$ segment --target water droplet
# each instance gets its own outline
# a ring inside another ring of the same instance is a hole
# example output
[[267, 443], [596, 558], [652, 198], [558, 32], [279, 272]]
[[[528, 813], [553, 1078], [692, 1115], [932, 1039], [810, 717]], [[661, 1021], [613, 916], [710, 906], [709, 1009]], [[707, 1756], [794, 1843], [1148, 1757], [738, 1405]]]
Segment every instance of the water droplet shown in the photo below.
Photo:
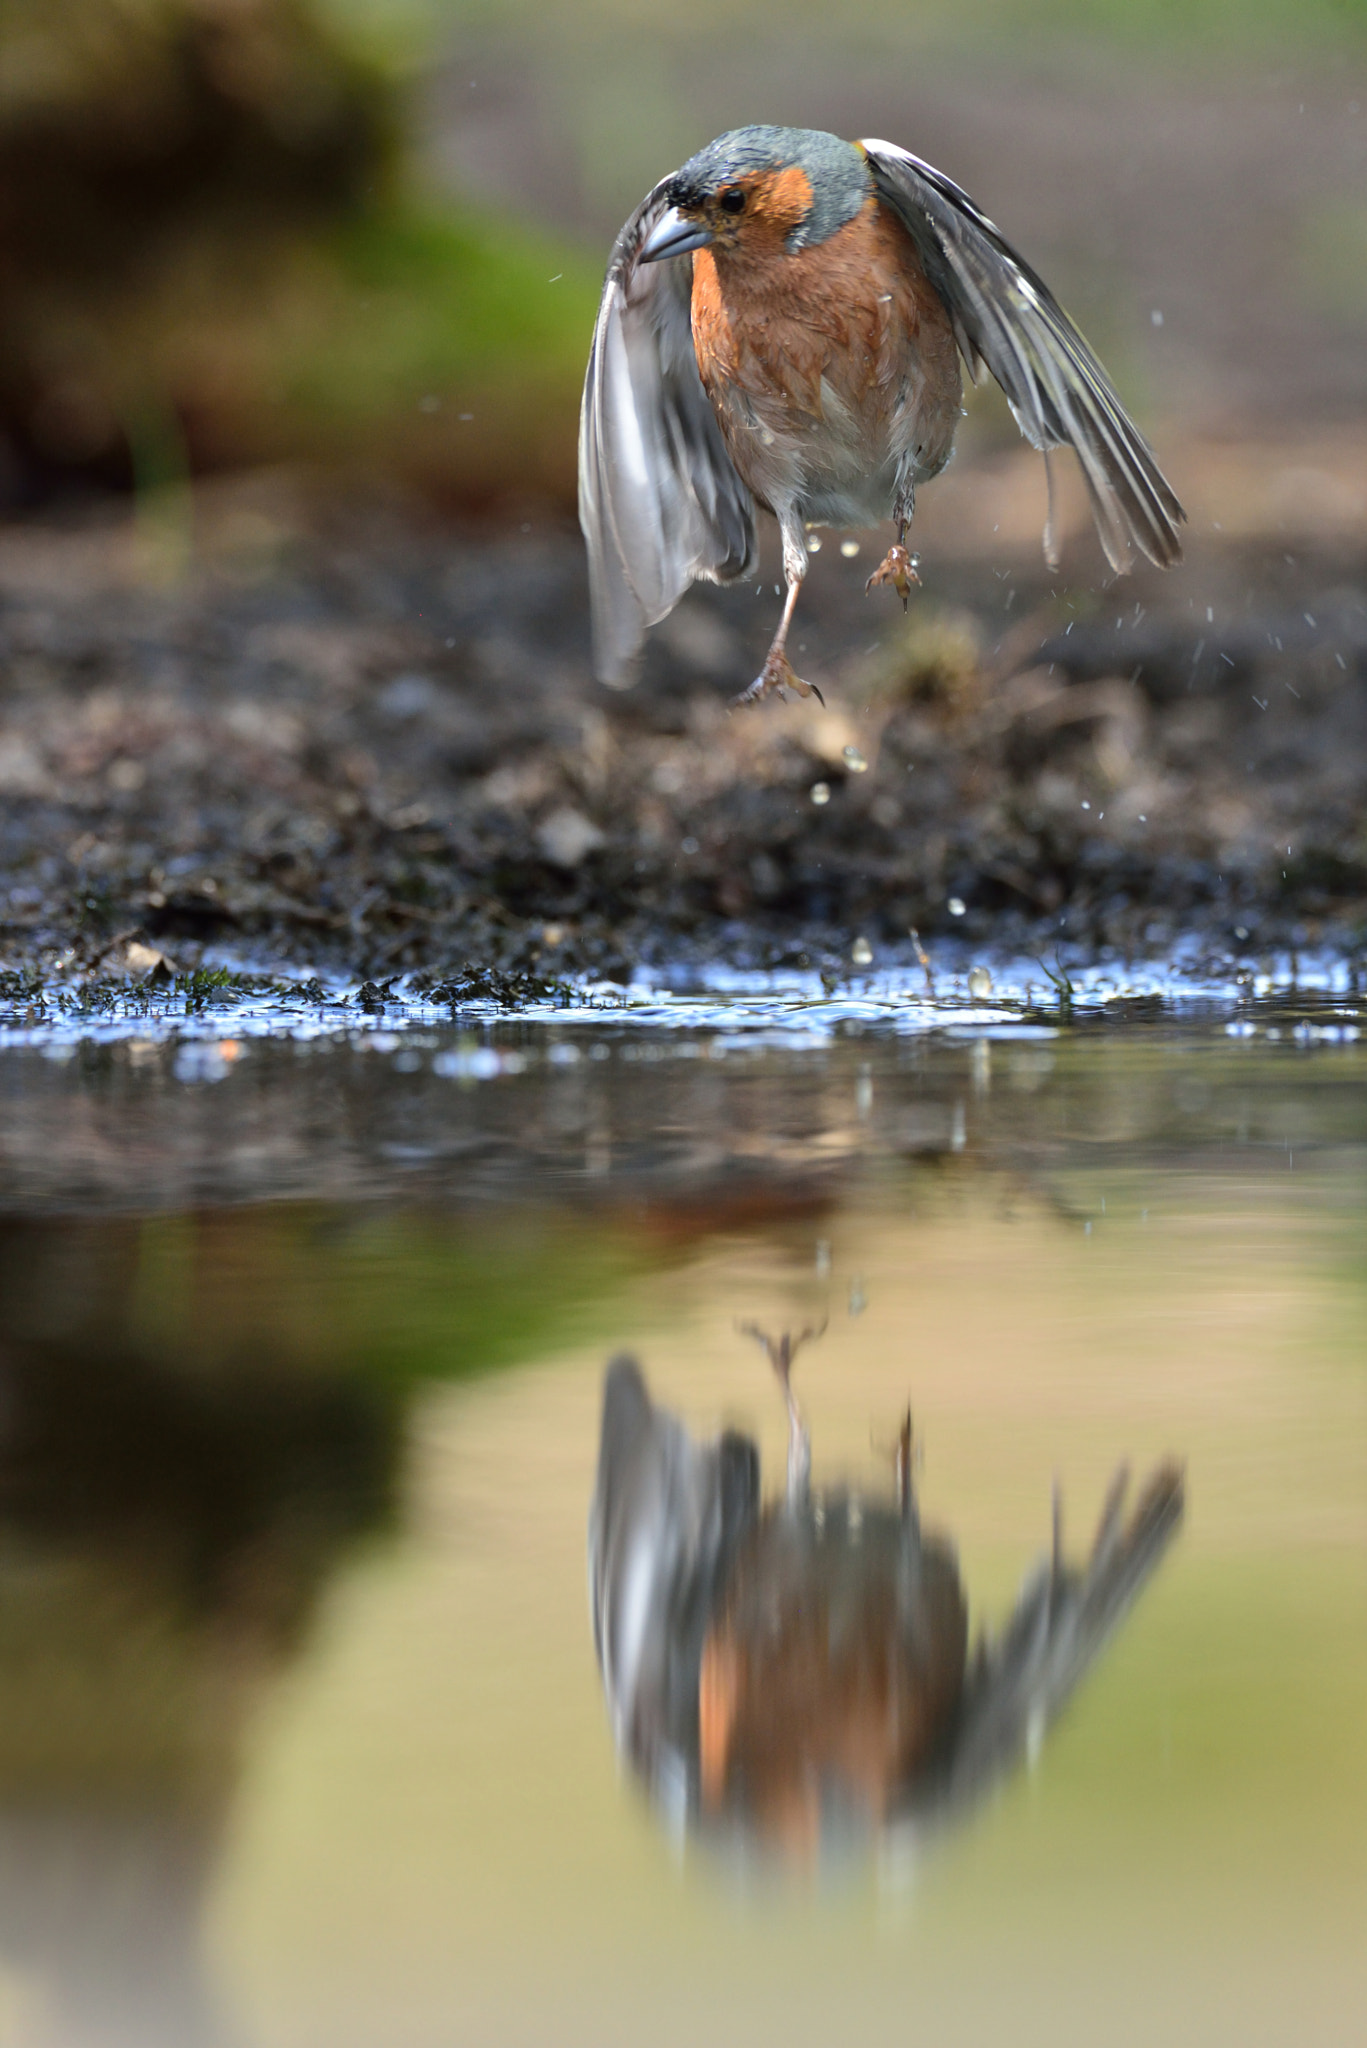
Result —
[[1151, 321], [1153, 326], [1161, 328], [1164, 323], [1164, 316], [1161, 310], [1153, 309], [1151, 312]]
[[957, 896], [951, 896], [948, 900], [947, 907], [951, 915], [955, 917], [962, 917], [965, 913], [966, 907], [963, 899]]
[[812, 785], [809, 793], [811, 802], [816, 806], [825, 806], [830, 801], [830, 787], [825, 781], [818, 781]]
[[847, 539], [841, 543], [841, 555], [847, 559], [852, 559], [857, 556], [860, 550], [858, 542], [851, 539]]
[[843, 761], [851, 774], [861, 774], [867, 771], [868, 764], [866, 759], [858, 748], [853, 745], [847, 745], [842, 749]]
[[848, 1299], [848, 1312], [851, 1317], [858, 1317], [867, 1306], [867, 1296], [863, 1278], [859, 1277], [851, 1282]]
[[970, 970], [967, 983], [969, 994], [976, 999], [981, 999], [990, 995], [992, 990], [992, 978], [989, 970], [982, 966], [976, 966]]
[[871, 946], [865, 938], [861, 937], [855, 940], [851, 949], [851, 960], [854, 965], [861, 967], [871, 965], [873, 960], [873, 954]]
[[815, 1256], [815, 1270], [818, 1277], [823, 1278], [829, 1277], [831, 1269], [831, 1245], [829, 1240], [822, 1239], [817, 1241]]
[[819, 552], [822, 546], [822, 542], [819, 536], [813, 534], [808, 536], [806, 543], [809, 552], [814, 553]]

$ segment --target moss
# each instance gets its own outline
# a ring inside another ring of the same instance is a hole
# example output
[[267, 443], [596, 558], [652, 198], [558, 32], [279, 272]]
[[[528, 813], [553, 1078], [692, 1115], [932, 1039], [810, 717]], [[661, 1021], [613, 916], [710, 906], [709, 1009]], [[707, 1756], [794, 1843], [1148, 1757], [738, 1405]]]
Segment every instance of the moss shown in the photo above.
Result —
[[880, 647], [861, 680], [874, 701], [890, 705], [902, 703], [931, 704], [959, 713], [975, 708], [984, 691], [979, 630], [969, 614], [917, 604], [901, 627]]
[[402, 87], [360, 29], [300, 0], [265, 0], [253, 9], [210, 13], [179, 0], [24, 1], [0, 29], [0, 182], [13, 197], [0, 224], [6, 295], [0, 314], [0, 420], [33, 491], [78, 474], [152, 497], [197, 471], [304, 456], [393, 467], [451, 495], [488, 497], [498, 481], [562, 495], [571, 487], [576, 401], [599, 282], [595, 267], [515, 224], [415, 202], [405, 185]]

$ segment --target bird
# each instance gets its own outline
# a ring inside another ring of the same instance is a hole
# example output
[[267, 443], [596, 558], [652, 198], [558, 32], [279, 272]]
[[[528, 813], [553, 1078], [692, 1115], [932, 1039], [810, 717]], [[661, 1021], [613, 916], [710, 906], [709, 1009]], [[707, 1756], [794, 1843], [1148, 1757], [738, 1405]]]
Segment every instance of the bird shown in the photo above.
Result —
[[1020, 1762], [1032, 1759], [1043, 1736], [1161, 1561], [1184, 1516], [1184, 1476], [1174, 1459], [1157, 1465], [1127, 1518], [1128, 1469], [1120, 1466], [1107, 1494], [1090, 1554], [1080, 1566], [1064, 1558], [1059, 1494], [1055, 1494], [1051, 1548], [1028, 1579], [1006, 1624], [969, 1644], [968, 1612], [952, 1540], [923, 1526], [914, 1487], [910, 1411], [898, 1431], [893, 1493], [810, 1485], [811, 1441], [790, 1383], [797, 1342], [749, 1329], [766, 1347], [789, 1413], [787, 1489], [775, 1502], [762, 1503], [758, 1447], [736, 1429], [702, 1442], [652, 1399], [637, 1360], [622, 1354], [607, 1367], [588, 1549], [592, 1630], [616, 1745], [673, 1829], [804, 1865], [880, 1836], [912, 1843], [967, 1817]]
[[[750, 126], [726, 132], [653, 187], [623, 226], [611, 254], [589, 356], [580, 414], [579, 514], [588, 554], [595, 672], [603, 682], [624, 687], [647, 629], [667, 616], [694, 579], [730, 583], [755, 573], [757, 507], [772, 512], [780, 528], [787, 597], [760, 675], [734, 701], [821, 693], [795, 673], [785, 649], [815, 527], [870, 526], [892, 517], [898, 536], [865, 588], [890, 585], [906, 605], [918, 566], [906, 543], [918, 486], [945, 468], [962, 408], [961, 360], [975, 383], [984, 367], [1001, 385], [1025, 439], [1043, 453], [1069, 446], [1077, 453], [1102, 547], [1116, 575], [1132, 567], [1136, 550], [1163, 568], [1179, 561], [1184, 510], [1098, 359], [1040, 277], [957, 183], [898, 145], [790, 127]], [[1056, 560], [1051, 474], [1045, 559]]]

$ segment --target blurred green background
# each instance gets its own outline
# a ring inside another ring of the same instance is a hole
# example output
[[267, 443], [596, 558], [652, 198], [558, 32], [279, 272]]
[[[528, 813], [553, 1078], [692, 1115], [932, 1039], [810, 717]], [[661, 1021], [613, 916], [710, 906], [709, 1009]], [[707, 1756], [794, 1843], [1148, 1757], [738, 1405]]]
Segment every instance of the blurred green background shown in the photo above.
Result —
[[650, 0], [501, 0], [9, 0], [0, 18], [0, 502], [15, 508], [81, 486], [155, 485], [194, 472], [283, 460], [380, 466], [454, 504], [505, 508], [571, 493], [577, 391], [603, 265], [614, 229], [646, 188], [717, 131], [746, 120], [787, 120], [900, 139], [958, 176], [1042, 266], [1106, 352], [1134, 405], [1222, 427], [1358, 415], [1367, 392], [1367, 9], [1362, 0], [980, 0], [832, 8], [700, 0], [683, 14]]

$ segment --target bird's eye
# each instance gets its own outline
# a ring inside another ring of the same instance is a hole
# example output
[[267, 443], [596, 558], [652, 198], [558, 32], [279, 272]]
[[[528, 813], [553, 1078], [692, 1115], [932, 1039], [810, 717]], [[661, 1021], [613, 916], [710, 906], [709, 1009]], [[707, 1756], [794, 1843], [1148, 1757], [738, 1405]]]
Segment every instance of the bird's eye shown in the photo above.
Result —
[[740, 187], [728, 187], [719, 194], [719, 203], [722, 210], [729, 214], [736, 215], [744, 210], [746, 202], [745, 192]]

